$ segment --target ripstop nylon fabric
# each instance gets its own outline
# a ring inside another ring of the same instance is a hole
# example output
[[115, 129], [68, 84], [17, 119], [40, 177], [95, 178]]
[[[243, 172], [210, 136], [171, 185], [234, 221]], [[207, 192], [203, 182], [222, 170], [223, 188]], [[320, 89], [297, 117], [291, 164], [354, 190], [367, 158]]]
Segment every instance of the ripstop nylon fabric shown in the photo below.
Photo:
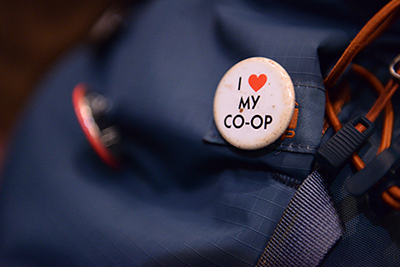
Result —
[[[371, 12], [380, 1], [371, 1], [354, 17], [351, 10], [355, 1], [335, 3], [331, 1], [303, 1], [274, 2], [268, 1], [155, 0], [142, 2], [134, 8], [126, 28], [100, 49], [84, 45], [78, 47], [59, 63], [43, 81], [17, 132], [3, 180], [0, 196], [0, 264], [4, 266], [255, 266], [286, 207], [296, 190], [287, 184], [298, 184], [311, 173], [314, 153], [321, 141], [325, 101], [323, 77]], [[279, 141], [271, 147], [260, 151], [244, 152], [230, 148], [219, 135], [212, 122], [212, 103], [217, 84], [225, 72], [238, 61], [251, 56], [269, 57], [280, 63], [288, 72], [294, 82], [299, 112], [295, 138]], [[112, 171], [103, 165], [91, 149], [77, 123], [71, 102], [71, 90], [84, 80], [95, 90], [113, 100], [113, 116], [128, 140], [124, 145], [127, 166], [119, 172]], [[366, 265], [384, 263], [390, 266], [397, 262], [383, 250], [398, 256], [396, 233], [363, 214], [367, 206], [354, 206], [346, 220], [348, 232], [325, 263], [325, 266], [354, 265], [359, 261]], [[380, 77], [386, 77], [387, 64], [398, 51], [398, 37], [389, 33], [371, 61], [360, 59], [363, 66], [375, 66]], [[370, 94], [360, 96], [356, 105], [344, 108], [340, 119], [345, 122], [375, 96]], [[340, 204], [349, 199], [342, 190], [344, 185], [340, 181], [334, 185], [335, 198]], [[368, 155], [379, 143], [379, 136], [373, 136], [361, 156]], [[400, 134], [398, 118], [395, 123], [396, 135]], [[366, 229], [374, 234], [364, 235]], [[378, 235], [378, 243], [373, 242]]]

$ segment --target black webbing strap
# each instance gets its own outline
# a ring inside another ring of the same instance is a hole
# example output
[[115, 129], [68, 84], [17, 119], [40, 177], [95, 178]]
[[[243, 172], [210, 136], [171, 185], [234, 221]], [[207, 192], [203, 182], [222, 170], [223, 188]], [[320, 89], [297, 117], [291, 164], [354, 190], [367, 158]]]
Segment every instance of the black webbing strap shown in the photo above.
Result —
[[[257, 265], [258, 267], [265, 266], [317, 266], [342, 235], [344, 230], [339, 217], [329, 193], [325, 186], [328, 182], [332, 182], [332, 180], [342, 168], [350, 156], [361, 147], [373, 132], [374, 126], [365, 116], [358, 115], [341, 128], [329, 141], [319, 148], [316, 154], [316, 159], [320, 166], [320, 170], [324, 172], [323, 177], [316, 171], [310, 174], [301, 185], [291, 200], [282, 217]], [[359, 132], [355, 127], [361, 123], [366, 129], [363, 133]]]
[[335, 243], [339, 240], [343, 233], [343, 226], [329, 194], [325, 186], [324, 180], [318, 172], [316, 171], [309, 175], [299, 188], [290, 202], [261, 257], [257, 263], [257, 267], [266, 266], [317, 266]]

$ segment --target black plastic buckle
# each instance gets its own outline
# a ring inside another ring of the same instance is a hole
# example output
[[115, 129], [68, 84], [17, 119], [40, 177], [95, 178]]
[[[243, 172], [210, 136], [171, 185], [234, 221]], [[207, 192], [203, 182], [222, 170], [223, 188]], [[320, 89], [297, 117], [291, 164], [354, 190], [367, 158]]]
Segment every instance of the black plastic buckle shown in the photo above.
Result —
[[400, 158], [400, 136], [393, 142], [392, 146], [382, 152], [371, 161], [365, 168], [360, 171], [355, 175], [348, 180], [347, 184], [347, 188], [350, 193], [355, 196], [359, 196], [363, 194], [369, 190], [373, 188], [381, 193], [393, 185], [397, 185], [400, 186], [400, 176], [399, 172]]
[[[337, 175], [343, 167], [345, 163], [353, 153], [357, 151], [361, 146], [371, 135], [374, 129], [374, 124], [364, 116], [358, 115], [345, 125], [325, 144], [320, 148], [318, 150], [315, 156], [317, 161], [320, 165], [320, 171], [324, 178], [329, 180], [331, 178]], [[361, 132], [355, 128], [360, 122], [366, 129], [365, 131]]]

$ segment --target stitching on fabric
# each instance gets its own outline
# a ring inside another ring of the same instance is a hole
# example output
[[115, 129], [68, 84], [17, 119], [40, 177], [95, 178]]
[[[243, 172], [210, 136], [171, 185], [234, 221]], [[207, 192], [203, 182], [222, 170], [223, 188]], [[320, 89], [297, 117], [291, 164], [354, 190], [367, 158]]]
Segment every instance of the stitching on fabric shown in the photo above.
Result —
[[278, 173], [272, 173], [272, 178], [277, 181], [289, 187], [296, 189], [298, 189], [300, 185], [302, 182], [299, 180], [295, 178], [289, 177], [289, 176]]
[[277, 147], [284, 147], [299, 148], [299, 149], [304, 148], [308, 150], [314, 150], [318, 147], [315, 146], [305, 145], [298, 144], [298, 145], [292, 143], [288, 144], [282, 144]]
[[325, 92], [325, 88], [322, 86], [313, 85], [309, 85], [298, 83], [295, 81], [293, 81], [293, 85], [297, 87], [301, 87], [310, 88], [321, 90], [324, 92]]

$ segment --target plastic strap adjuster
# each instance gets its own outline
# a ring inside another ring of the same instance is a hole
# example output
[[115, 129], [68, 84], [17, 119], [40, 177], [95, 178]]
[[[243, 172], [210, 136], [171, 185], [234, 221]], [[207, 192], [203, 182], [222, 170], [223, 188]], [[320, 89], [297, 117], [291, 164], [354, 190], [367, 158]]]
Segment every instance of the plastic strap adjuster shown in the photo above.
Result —
[[385, 182], [381, 184], [380, 188], [376, 189], [381, 193], [392, 185], [400, 185], [400, 176], [399, 172], [400, 158], [400, 137], [398, 137], [393, 143], [391, 147], [383, 151], [370, 162], [365, 168], [358, 172], [355, 176], [351, 177], [347, 183], [347, 188], [350, 193], [355, 196], [358, 196], [363, 194], [372, 188], [376, 184], [382, 180], [385, 176]]
[[[342, 168], [344, 164], [353, 153], [358, 150], [363, 143], [369, 138], [372, 133], [374, 129], [374, 124], [364, 116], [358, 115], [340, 129], [329, 141], [317, 150], [316, 157], [317, 162], [321, 165], [321, 170], [325, 173], [335, 173], [339, 172]], [[356, 125], [361, 123], [366, 129], [362, 132], [356, 129]]]

